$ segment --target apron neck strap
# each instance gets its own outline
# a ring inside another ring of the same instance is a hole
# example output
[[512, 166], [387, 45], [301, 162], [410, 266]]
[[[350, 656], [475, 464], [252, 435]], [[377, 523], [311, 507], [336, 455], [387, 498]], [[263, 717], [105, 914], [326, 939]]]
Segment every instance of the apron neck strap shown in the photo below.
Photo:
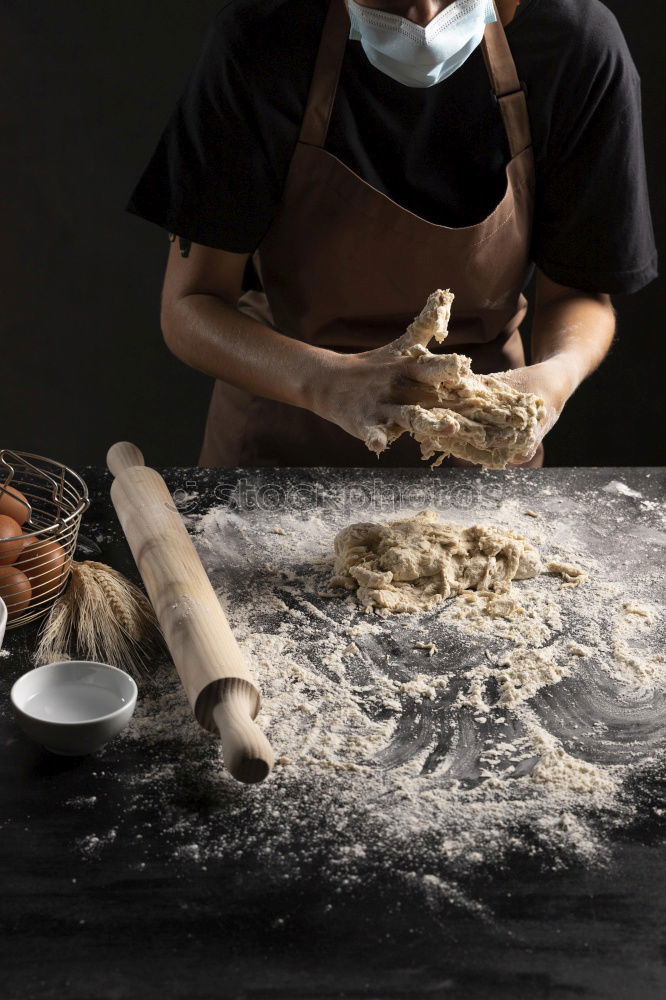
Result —
[[[344, 0], [329, 0], [328, 6], [299, 137], [301, 143], [323, 148], [325, 142], [350, 28], [350, 21]], [[481, 45], [484, 60], [495, 98], [500, 108], [512, 158], [531, 145], [531, 133], [525, 92], [518, 78], [515, 63], [495, 4], [497, 20], [487, 25]]]
[[524, 84], [519, 81], [515, 64], [500, 17], [497, 2], [494, 3], [497, 20], [486, 25], [481, 45], [483, 57], [492, 86], [492, 91], [500, 108], [508, 140], [512, 159], [531, 144], [531, 132]]
[[350, 28], [350, 21], [344, 0], [330, 0], [324, 24], [299, 138], [299, 142], [323, 148], [325, 142]]

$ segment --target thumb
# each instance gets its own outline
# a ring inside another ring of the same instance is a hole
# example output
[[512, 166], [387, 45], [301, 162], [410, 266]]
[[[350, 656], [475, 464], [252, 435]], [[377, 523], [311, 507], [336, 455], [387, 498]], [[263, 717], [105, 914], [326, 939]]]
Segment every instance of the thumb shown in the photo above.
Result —
[[422, 354], [433, 336], [439, 343], [443, 342], [448, 334], [448, 326], [454, 295], [448, 290], [438, 289], [429, 295], [424, 307], [408, 327], [404, 334], [389, 345], [390, 350], [394, 353], [415, 356]]

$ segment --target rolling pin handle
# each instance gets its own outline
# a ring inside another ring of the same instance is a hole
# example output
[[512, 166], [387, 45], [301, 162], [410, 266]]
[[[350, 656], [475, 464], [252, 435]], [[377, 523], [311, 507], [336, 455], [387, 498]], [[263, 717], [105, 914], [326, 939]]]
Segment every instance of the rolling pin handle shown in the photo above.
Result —
[[264, 780], [273, 768], [274, 762], [274, 755], [265, 735], [252, 719], [252, 712], [256, 704], [256, 691], [247, 681], [240, 679], [230, 679], [225, 684], [221, 700], [213, 709], [213, 718], [219, 732], [225, 764], [234, 778], [245, 783], [255, 783]]
[[116, 443], [109, 448], [106, 458], [107, 466], [115, 478], [123, 471], [128, 468], [135, 466], [144, 466], [145, 462], [144, 457], [139, 448], [130, 442], [124, 441]]

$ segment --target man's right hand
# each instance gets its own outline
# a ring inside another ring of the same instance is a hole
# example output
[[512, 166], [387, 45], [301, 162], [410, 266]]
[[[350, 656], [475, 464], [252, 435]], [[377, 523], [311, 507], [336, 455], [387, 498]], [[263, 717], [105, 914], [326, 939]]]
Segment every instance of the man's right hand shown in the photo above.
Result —
[[308, 408], [339, 426], [351, 435], [364, 441], [369, 449], [379, 453], [409, 425], [409, 408], [415, 404], [429, 407], [438, 405], [439, 400], [435, 388], [451, 365], [446, 355], [430, 355], [426, 349], [430, 336], [403, 335], [396, 340], [380, 348], [356, 354], [341, 354], [328, 350], [322, 358], [321, 368], [312, 387], [312, 397]]

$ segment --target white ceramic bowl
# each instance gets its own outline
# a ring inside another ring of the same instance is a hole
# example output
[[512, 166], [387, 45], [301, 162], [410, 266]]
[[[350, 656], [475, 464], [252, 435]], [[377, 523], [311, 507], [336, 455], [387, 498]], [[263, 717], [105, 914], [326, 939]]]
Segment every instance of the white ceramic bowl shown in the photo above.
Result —
[[4, 638], [7, 620], [7, 610], [6, 605], [2, 598], [0, 598], [0, 648], [1, 650]]
[[82, 661], [65, 661], [46, 665], [29, 671], [16, 681], [11, 690], [11, 700], [18, 723], [27, 735], [55, 753], [69, 755], [81, 755], [95, 752], [127, 725], [134, 711], [138, 690], [133, 679], [121, 669], [101, 663]]

